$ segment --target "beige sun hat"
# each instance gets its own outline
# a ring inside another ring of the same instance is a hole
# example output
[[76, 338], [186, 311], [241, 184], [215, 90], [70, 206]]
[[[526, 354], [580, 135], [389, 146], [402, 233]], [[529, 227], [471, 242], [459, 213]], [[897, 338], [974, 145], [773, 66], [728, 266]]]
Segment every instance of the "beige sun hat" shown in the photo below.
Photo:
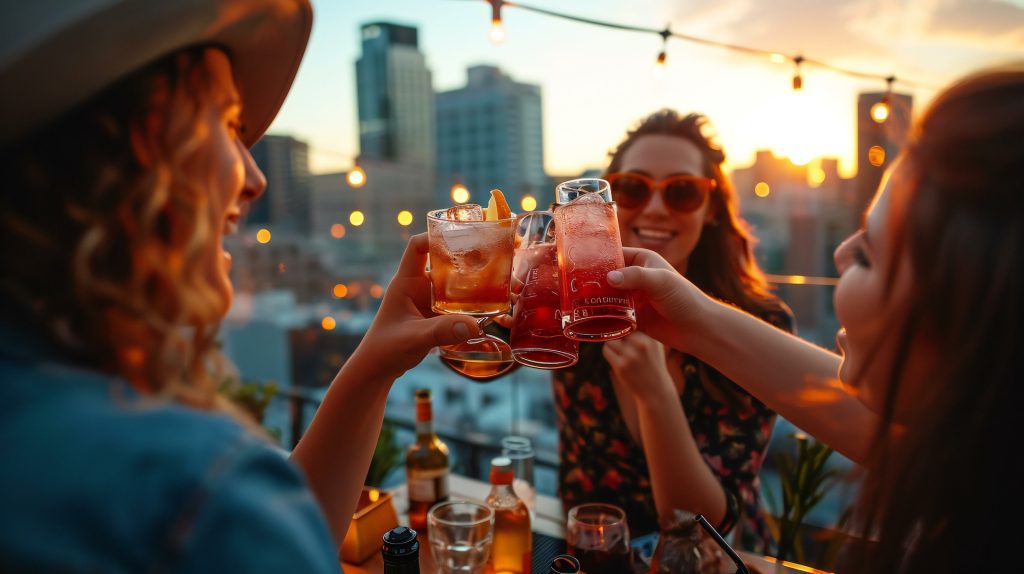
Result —
[[125, 76], [177, 50], [203, 44], [214, 44], [227, 48], [243, 106], [242, 119], [246, 126], [245, 143], [251, 146], [269, 127], [290, 89], [308, 41], [312, 23], [312, 9], [308, 0], [33, 0], [26, 2], [0, 1], [0, 145], [6, 145], [24, 137], [103, 90]]

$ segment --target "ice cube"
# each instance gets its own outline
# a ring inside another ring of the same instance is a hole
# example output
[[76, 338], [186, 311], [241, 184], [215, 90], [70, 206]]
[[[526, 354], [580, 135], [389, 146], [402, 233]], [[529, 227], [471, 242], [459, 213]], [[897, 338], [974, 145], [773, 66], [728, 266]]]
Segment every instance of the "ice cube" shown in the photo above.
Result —
[[477, 204], [464, 204], [457, 206], [451, 207], [446, 210], [446, 219], [453, 221], [484, 221], [484, 215], [483, 208]]
[[575, 204], [599, 204], [606, 203], [604, 197], [600, 193], [592, 192], [581, 193], [572, 203]]

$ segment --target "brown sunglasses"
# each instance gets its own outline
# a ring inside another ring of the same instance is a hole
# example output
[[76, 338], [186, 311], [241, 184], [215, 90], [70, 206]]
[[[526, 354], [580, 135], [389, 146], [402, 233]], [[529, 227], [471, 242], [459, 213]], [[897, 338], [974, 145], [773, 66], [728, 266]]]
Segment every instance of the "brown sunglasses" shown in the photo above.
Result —
[[608, 174], [605, 178], [610, 184], [613, 198], [620, 206], [629, 209], [637, 209], [647, 204], [656, 188], [662, 190], [664, 203], [672, 210], [683, 213], [690, 213], [700, 208], [704, 203], [711, 190], [716, 188], [717, 183], [714, 179], [702, 176], [681, 175], [671, 176], [661, 180], [656, 180], [644, 174], [628, 172]]

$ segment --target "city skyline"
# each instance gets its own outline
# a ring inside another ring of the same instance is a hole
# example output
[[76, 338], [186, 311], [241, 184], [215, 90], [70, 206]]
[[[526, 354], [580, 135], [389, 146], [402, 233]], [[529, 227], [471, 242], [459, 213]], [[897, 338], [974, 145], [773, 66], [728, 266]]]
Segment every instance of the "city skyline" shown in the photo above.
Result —
[[[503, 12], [508, 39], [496, 46], [487, 39], [489, 10], [485, 2], [385, 0], [345, 4], [314, 0], [317, 15], [307, 57], [271, 133], [288, 134], [310, 142], [311, 171], [321, 173], [347, 169], [358, 152], [355, 71], [360, 46], [359, 27], [366, 22], [383, 20], [417, 27], [436, 91], [453, 89], [464, 83], [465, 69], [474, 64], [494, 64], [517, 80], [540, 85], [543, 93], [545, 163], [550, 174], [575, 173], [605, 165], [606, 153], [639, 118], [661, 107], [703, 112], [710, 116], [728, 153], [730, 169], [751, 164], [758, 148], [801, 159], [823, 156], [838, 157], [843, 176], [854, 174], [857, 94], [885, 89], [878, 80], [857, 80], [807, 66], [803, 67], [804, 89], [794, 93], [790, 86], [793, 66], [676, 41], [669, 42], [667, 69], [660, 80], [651, 73], [661, 38], [586, 26], [507, 8]], [[578, 15], [656, 28], [669, 22], [673, 30], [711, 39], [818, 58], [835, 65], [882, 74], [897, 73], [931, 86], [941, 86], [975, 68], [1010, 60], [1024, 49], [1024, 0], [887, 3], [879, 0], [838, 0], [827, 3], [789, 0], [762, 7], [742, 1], [670, 3], [659, 0], [640, 0], [626, 5], [609, 0], [558, 2], [539, 0], [536, 5]], [[896, 90], [914, 96], [916, 110], [925, 107], [935, 91], [928, 88], [911, 89], [897, 83]]]

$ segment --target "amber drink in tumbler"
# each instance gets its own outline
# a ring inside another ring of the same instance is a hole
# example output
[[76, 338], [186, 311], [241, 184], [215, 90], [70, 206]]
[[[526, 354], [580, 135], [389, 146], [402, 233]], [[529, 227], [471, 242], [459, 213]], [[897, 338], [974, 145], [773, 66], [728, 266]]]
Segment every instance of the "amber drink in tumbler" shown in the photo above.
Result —
[[[508, 311], [511, 306], [510, 289], [515, 230], [515, 216], [485, 221], [480, 205], [465, 205], [451, 208], [431, 211], [427, 213], [432, 310], [437, 313], [463, 314], [475, 317], [481, 330], [495, 317]], [[515, 364], [509, 344], [500, 338], [486, 332], [481, 336], [455, 345], [439, 347], [441, 359], [457, 372], [474, 379], [492, 378], [508, 370]]]
[[600, 179], [578, 179], [562, 183], [557, 187], [558, 205], [554, 211], [556, 241], [561, 284], [561, 306], [563, 331], [566, 337], [580, 341], [605, 341], [624, 337], [636, 328], [636, 318], [633, 303], [628, 292], [609, 286], [606, 276], [608, 272], [625, 266], [614, 202], [611, 201], [610, 187], [607, 181]]

